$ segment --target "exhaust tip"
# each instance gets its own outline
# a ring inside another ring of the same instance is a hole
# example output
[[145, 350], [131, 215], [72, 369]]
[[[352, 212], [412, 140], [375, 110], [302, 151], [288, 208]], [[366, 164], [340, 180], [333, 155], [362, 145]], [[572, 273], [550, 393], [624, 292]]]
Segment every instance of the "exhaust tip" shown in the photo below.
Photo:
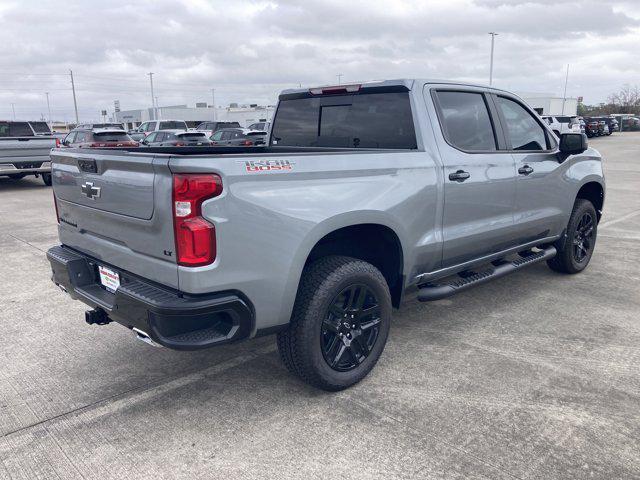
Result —
[[160, 347], [162, 346], [152, 340], [147, 333], [135, 327], [131, 328], [135, 334], [137, 339], [151, 346], [156, 347]]

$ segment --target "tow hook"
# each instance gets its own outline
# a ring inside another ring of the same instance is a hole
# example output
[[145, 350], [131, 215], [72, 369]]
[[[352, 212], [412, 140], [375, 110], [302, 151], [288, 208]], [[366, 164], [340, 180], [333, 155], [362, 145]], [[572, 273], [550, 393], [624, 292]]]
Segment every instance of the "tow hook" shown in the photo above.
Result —
[[111, 321], [105, 311], [101, 309], [96, 309], [90, 310], [85, 311], [85, 321], [89, 324], [105, 325], [111, 322]]

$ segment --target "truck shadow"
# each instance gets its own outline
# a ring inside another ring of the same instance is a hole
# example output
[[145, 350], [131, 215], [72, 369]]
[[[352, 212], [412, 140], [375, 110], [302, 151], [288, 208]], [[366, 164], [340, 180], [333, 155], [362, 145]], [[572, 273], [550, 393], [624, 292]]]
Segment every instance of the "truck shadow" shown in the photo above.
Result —
[[50, 189], [51, 187], [45, 185], [41, 178], [36, 178], [32, 176], [19, 179], [13, 179], [8, 177], [4, 177], [0, 176], [0, 190], [5, 191], [15, 191]]

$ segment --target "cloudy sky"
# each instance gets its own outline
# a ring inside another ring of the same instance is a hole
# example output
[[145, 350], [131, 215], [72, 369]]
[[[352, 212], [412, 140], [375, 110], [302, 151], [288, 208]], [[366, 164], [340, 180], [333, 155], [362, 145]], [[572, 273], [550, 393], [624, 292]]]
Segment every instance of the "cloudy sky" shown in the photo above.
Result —
[[562, 93], [566, 66], [570, 64], [568, 96], [584, 96], [585, 103], [599, 103], [625, 83], [640, 84], [640, 0], [428, 0], [416, 1], [388, 0], [220, 1], [208, 0], [62, 1], [0, 0], [0, 119], [11, 119], [13, 102], [17, 118], [34, 119], [46, 114], [45, 92], [49, 92], [53, 119], [73, 121], [73, 105], [68, 71], [74, 71], [81, 120], [97, 119], [101, 109], [113, 110], [113, 99], [119, 99], [123, 110], [151, 106], [148, 72], [154, 72], [155, 91], [161, 105], [210, 102], [213, 87], [218, 106], [231, 102], [273, 104], [281, 88], [336, 83], [340, 73], [344, 82], [373, 79], [408, 77], [443, 78], [488, 83], [490, 31], [498, 32], [495, 54], [494, 85], [516, 91]]

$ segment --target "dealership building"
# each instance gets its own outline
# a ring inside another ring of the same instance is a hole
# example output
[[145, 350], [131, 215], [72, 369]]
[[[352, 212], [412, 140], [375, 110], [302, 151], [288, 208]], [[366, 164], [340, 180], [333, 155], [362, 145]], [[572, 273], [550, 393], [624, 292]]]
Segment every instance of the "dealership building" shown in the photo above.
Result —
[[192, 128], [205, 121], [235, 121], [244, 127], [259, 121], [270, 121], [274, 111], [275, 106], [243, 105], [231, 104], [227, 107], [213, 107], [205, 103], [197, 103], [195, 107], [190, 107], [183, 105], [165, 106], [154, 108], [115, 111], [109, 121], [121, 123], [128, 129], [132, 129], [149, 120], [160, 119], [184, 120]]
[[578, 99], [576, 98], [564, 98], [548, 93], [519, 92], [518, 95], [530, 105], [539, 115], [559, 115], [572, 116], [577, 115]]

